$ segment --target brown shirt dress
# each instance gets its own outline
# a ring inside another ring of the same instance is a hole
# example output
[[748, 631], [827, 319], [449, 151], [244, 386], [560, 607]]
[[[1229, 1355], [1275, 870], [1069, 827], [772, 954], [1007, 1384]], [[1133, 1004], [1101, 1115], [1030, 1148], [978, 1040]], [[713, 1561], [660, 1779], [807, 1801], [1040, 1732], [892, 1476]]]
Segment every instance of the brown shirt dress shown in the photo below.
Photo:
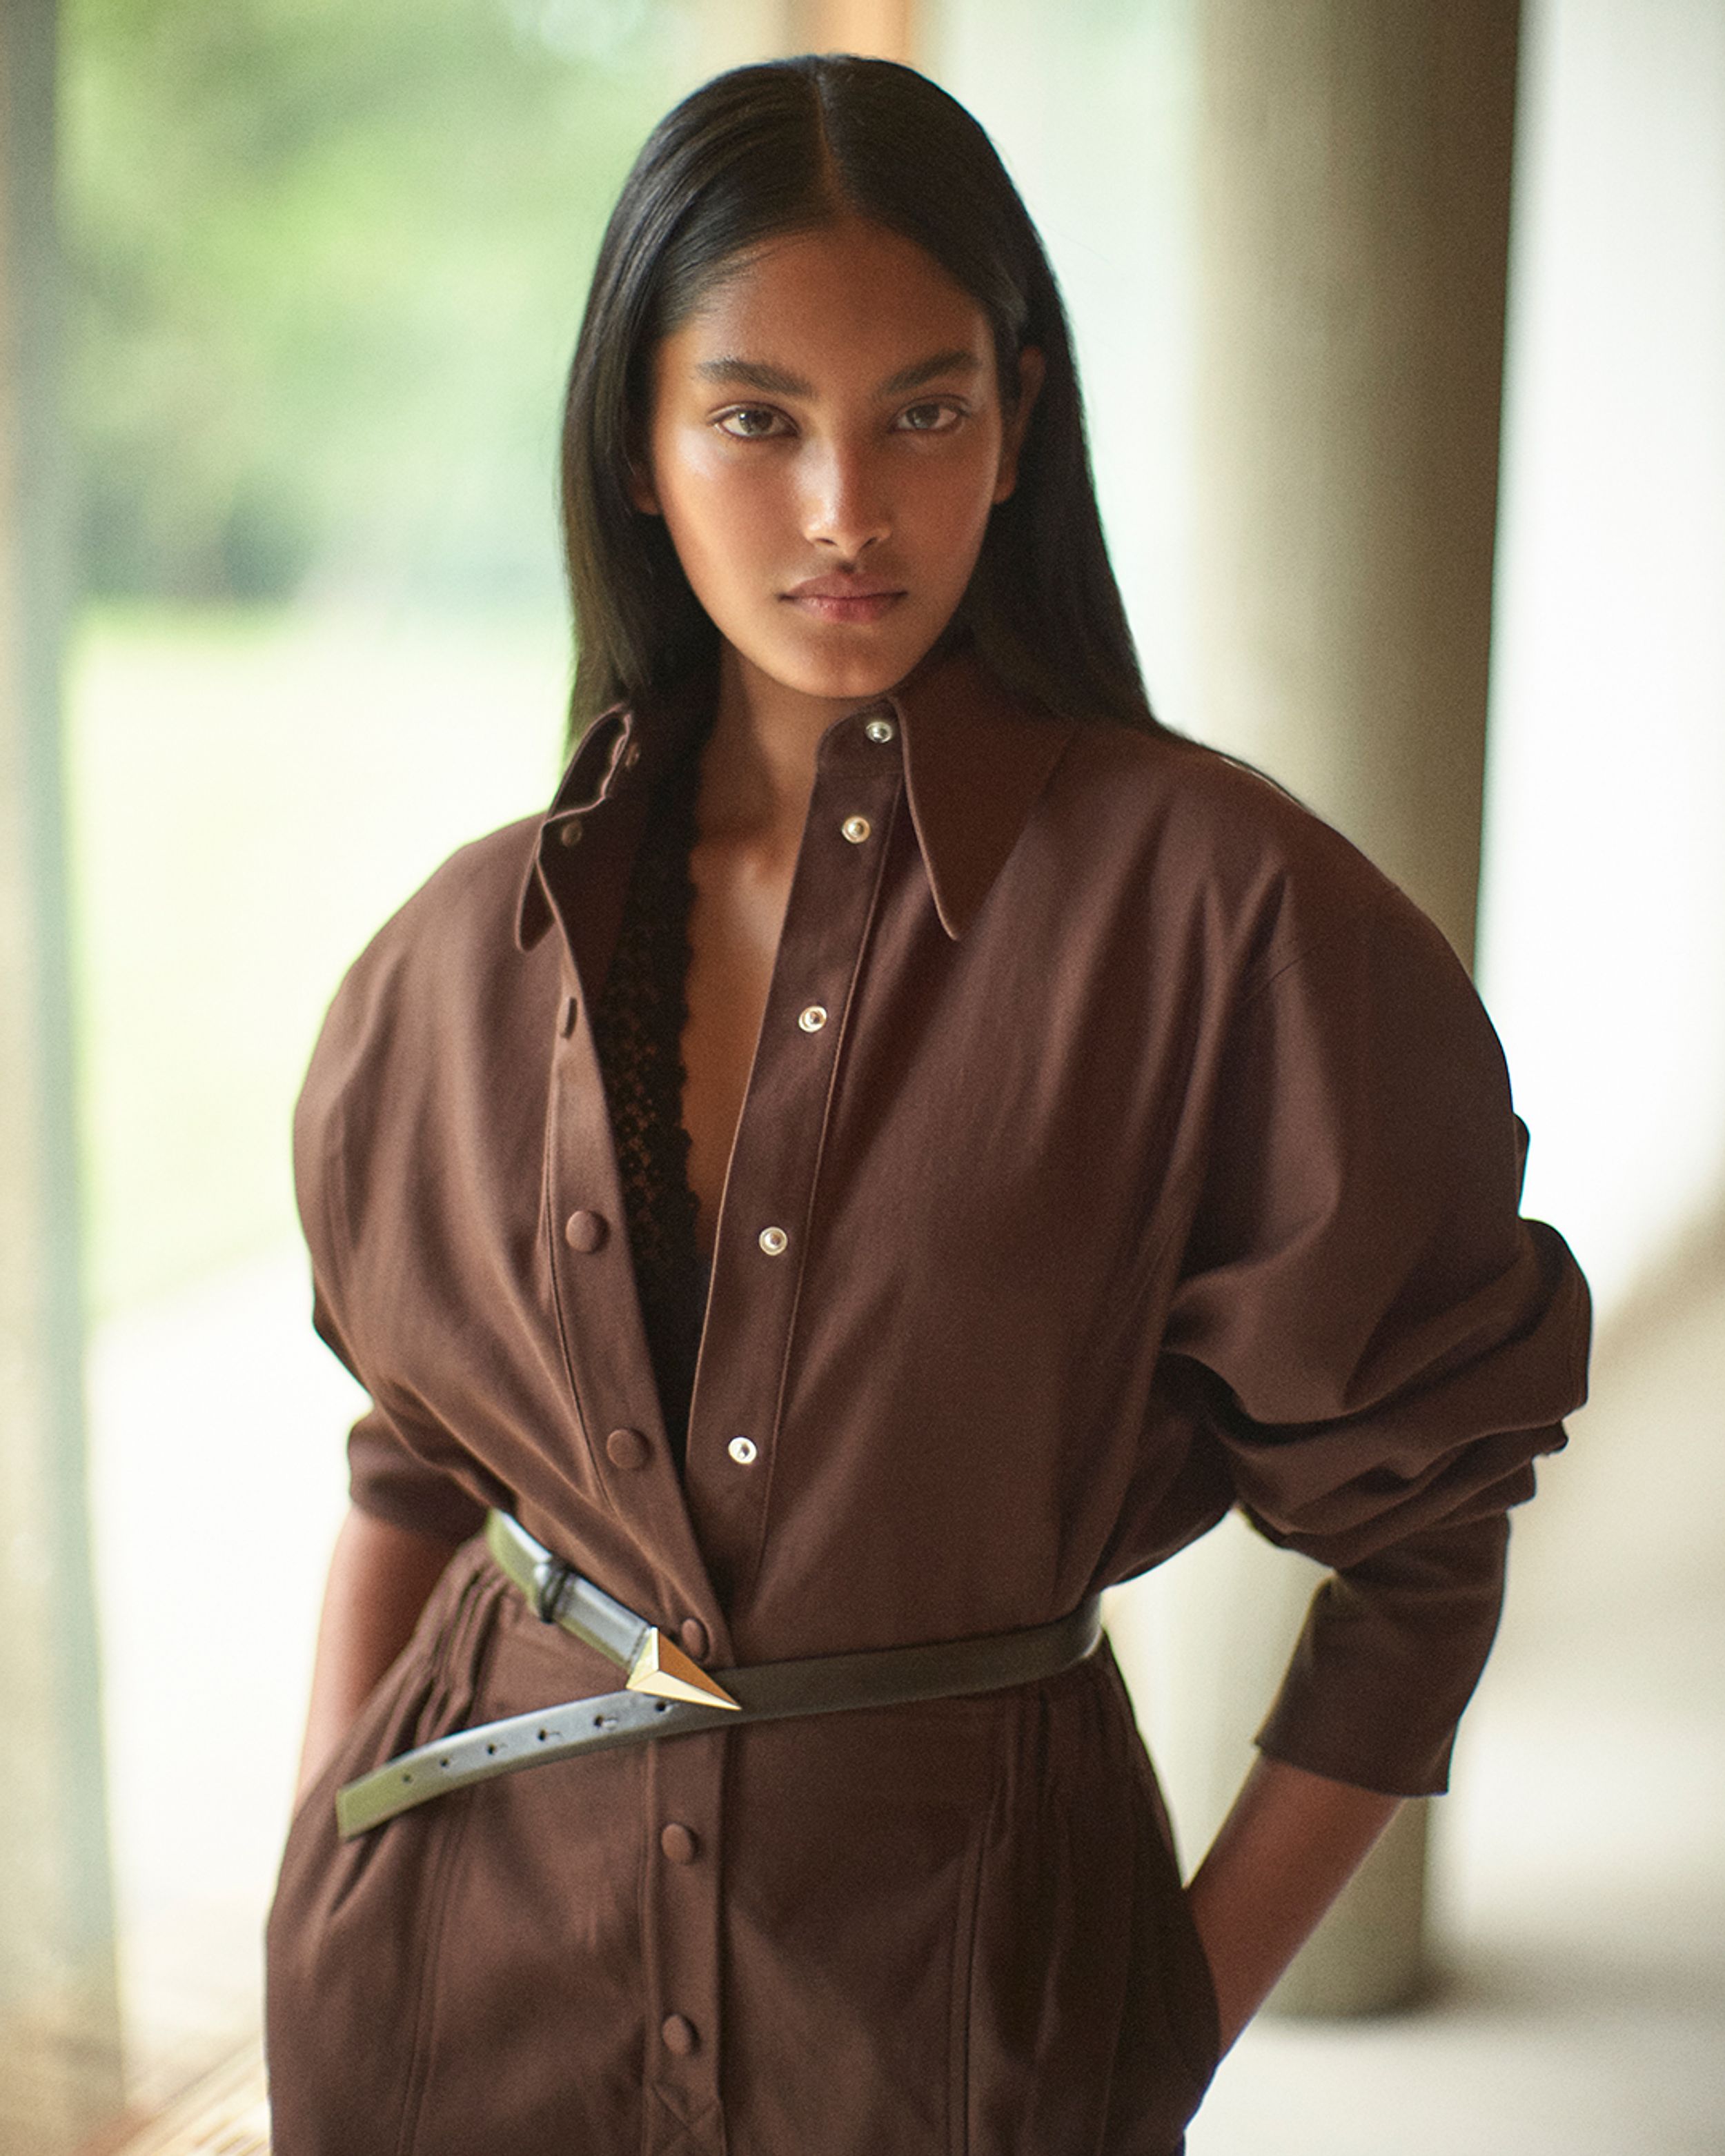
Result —
[[[1517, 1216], [1522, 1142], [1497, 1041], [1442, 936], [1347, 843], [1266, 781], [1196, 744], [1024, 710], [962, 651], [826, 735], [722, 1207], [681, 1473], [656, 1393], [593, 1024], [655, 783], [699, 720], [691, 706], [611, 715], [590, 729], [549, 812], [460, 851], [377, 936], [337, 995], [303, 1092], [295, 1150], [321, 1330], [375, 1402], [351, 1445], [356, 1502], [401, 1526], [460, 1538], [495, 1505], [714, 1668], [1038, 1626], [1175, 1552], [1239, 1504], [1266, 1533], [1331, 1567], [1260, 1743], [1279, 1758], [1383, 1792], [1435, 1792], [1497, 1621], [1509, 1507], [1584, 1393], [1586, 1290], [1559, 1237]], [[278, 2156], [1171, 2156], [1214, 2067], [1215, 2005], [1128, 1702], [1106, 1650], [1060, 1678], [986, 1697], [757, 1725], [550, 1764], [439, 1799], [348, 1844], [336, 1839], [333, 1791], [398, 1751], [473, 1722], [615, 1688], [612, 1666], [533, 1614], [472, 1543], [293, 1824], [270, 1931], [269, 2032]]]

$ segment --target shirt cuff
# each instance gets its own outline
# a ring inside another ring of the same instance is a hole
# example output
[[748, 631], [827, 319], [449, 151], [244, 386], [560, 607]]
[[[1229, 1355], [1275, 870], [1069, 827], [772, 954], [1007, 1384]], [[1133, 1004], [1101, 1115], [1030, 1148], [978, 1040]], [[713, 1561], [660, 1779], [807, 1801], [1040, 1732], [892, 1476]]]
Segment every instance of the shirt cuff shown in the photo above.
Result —
[[1496, 1631], [1502, 1594], [1508, 1522], [1497, 1511], [1486, 1517], [1424, 1530], [1332, 1575], [1317, 1590], [1276, 1702], [1255, 1742], [1266, 1753], [1312, 1773], [1387, 1794], [1414, 1798], [1445, 1790], [1456, 1723], [1478, 1681]]

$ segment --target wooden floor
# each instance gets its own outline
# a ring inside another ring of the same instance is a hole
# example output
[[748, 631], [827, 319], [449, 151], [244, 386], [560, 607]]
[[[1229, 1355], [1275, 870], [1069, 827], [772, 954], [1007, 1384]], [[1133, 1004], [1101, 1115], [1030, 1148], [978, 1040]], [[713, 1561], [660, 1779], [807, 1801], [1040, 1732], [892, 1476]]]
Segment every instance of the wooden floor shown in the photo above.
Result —
[[116, 2143], [104, 2145], [103, 2156], [270, 2156], [271, 2134], [261, 2048], [254, 2043], [243, 2049], [201, 2080], [153, 2119]]

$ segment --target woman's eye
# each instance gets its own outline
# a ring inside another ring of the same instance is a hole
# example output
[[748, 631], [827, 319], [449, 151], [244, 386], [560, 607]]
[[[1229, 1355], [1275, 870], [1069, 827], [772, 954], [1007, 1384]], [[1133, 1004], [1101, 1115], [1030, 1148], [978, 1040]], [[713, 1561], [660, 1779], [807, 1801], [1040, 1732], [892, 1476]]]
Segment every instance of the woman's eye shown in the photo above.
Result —
[[899, 424], [905, 430], [921, 433], [937, 433], [948, 431], [957, 424], [963, 415], [957, 407], [943, 402], [928, 402], [908, 407], [900, 416]]
[[737, 408], [719, 416], [717, 422], [720, 429], [737, 439], [753, 439], [763, 438], [781, 431], [781, 415], [769, 408]]

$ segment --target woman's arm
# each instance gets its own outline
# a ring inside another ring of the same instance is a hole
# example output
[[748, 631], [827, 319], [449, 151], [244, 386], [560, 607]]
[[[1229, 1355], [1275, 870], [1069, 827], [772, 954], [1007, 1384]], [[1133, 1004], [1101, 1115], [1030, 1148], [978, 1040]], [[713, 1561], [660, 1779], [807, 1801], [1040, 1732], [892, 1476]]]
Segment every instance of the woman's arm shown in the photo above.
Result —
[[1400, 1799], [1327, 1779], [1260, 1754], [1188, 1890], [1189, 1904], [1209, 1959], [1218, 1999], [1224, 2053], [1232, 2044], [1397, 1810]]
[[420, 1536], [351, 1506], [336, 1541], [323, 1602], [298, 1782], [298, 1794], [303, 1796], [345, 1736], [368, 1693], [408, 1641], [426, 1600], [459, 1544]]

